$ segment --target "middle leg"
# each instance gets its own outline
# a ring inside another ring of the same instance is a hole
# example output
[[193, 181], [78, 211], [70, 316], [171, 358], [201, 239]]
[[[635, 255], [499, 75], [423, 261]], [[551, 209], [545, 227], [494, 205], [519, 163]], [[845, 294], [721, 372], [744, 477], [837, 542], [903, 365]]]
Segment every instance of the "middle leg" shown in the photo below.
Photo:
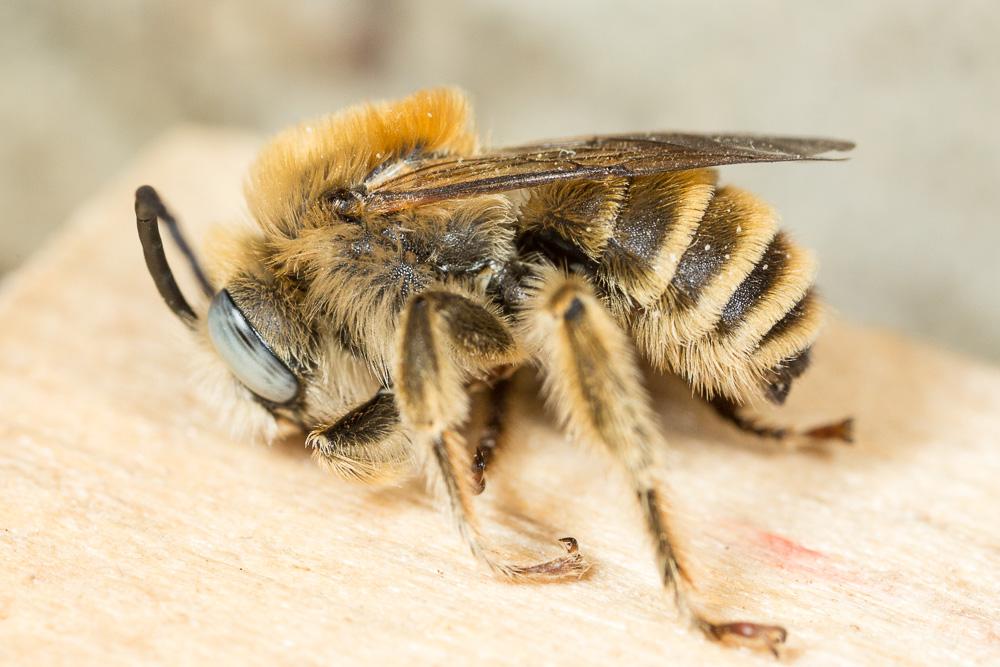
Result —
[[663, 485], [656, 478], [652, 452], [661, 440], [629, 339], [617, 326], [584, 279], [550, 268], [544, 270], [524, 317], [525, 336], [536, 347], [544, 370], [546, 392], [561, 420], [570, 431], [583, 440], [602, 445], [622, 463], [638, 499], [653, 541], [663, 586], [672, 588], [678, 609], [700, 630], [711, 639], [766, 649], [776, 654], [787, 635], [781, 626], [744, 622], [717, 622], [709, 620], [696, 606], [691, 594], [691, 583], [678, 553], [670, 522], [670, 505]]
[[503, 377], [487, 388], [488, 394], [487, 417], [478, 438], [478, 442], [472, 463], [472, 471], [474, 482], [474, 491], [477, 495], [485, 491], [486, 481], [486, 470], [490, 465], [503, 437], [503, 422], [506, 416], [510, 379]]

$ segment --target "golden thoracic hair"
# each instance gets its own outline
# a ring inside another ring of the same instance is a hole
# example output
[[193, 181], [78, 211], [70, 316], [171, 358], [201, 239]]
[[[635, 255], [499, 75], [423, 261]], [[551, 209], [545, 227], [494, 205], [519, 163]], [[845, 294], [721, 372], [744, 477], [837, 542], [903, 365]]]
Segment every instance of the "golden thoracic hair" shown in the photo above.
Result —
[[251, 169], [246, 188], [246, 196], [251, 213], [265, 231], [288, 236], [294, 235], [301, 227], [303, 210], [325, 193], [349, 188], [359, 183], [380, 165], [391, 164], [415, 151], [431, 155], [469, 155], [477, 150], [477, 140], [472, 130], [468, 101], [461, 91], [453, 88], [439, 88], [419, 92], [399, 101], [362, 104], [324, 117], [302, 123], [279, 134], [261, 152]]

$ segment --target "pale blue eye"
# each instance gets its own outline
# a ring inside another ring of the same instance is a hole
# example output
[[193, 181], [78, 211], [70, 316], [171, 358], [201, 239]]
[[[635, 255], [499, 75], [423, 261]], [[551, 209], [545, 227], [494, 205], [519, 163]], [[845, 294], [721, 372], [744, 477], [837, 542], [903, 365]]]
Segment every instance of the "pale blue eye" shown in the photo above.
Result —
[[298, 380], [285, 364], [274, 355], [232, 300], [227, 290], [220, 290], [213, 299], [208, 314], [208, 330], [211, 341], [234, 375], [252, 392], [261, 398], [275, 404], [286, 404], [297, 396], [299, 389]]

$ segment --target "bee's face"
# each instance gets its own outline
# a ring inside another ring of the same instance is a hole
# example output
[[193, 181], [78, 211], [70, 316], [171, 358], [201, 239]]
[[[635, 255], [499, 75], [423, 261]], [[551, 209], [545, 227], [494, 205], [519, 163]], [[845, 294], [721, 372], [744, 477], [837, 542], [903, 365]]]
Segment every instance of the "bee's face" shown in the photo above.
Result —
[[236, 304], [227, 289], [222, 289], [212, 298], [207, 317], [207, 329], [211, 343], [234, 376], [251, 392], [267, 406], [283, 406], [292, 403], [300, 394], [300, 381], [284, 362], [282, 362]]

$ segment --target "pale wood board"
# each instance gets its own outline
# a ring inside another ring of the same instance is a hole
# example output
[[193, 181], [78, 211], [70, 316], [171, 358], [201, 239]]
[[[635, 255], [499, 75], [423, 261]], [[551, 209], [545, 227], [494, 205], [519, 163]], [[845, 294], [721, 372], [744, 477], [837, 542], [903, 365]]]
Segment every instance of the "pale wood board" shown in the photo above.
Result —
[[[573, 534], [595, 567], [582, 582], [516, 586], [492, 578], [469, 559], [446, 516], [416, 482], [392, 489], [365, 489], [336, 479], [313, 466], [299, 438], [266, 449], [233, 441], [191, 384], [185, 361], [193, 344], [159, 299], [144, 268], [131, 214], [133, 188], [154, 183], [197, 235], [211, 223], [244, 215], [239, 185], [257, 139], [235, 132], [186, 128], [166, 136], [122, 176], [88, 202], [46, 249], [4, 283], [0, 304], [0, 660], [8, 664], [248, 663], [253, 664], [397, 663], [733, 665], [773, 663], [767, 656], [719, 647], [681, 627], [659, 586], [634, 500], [612, 464], [600, 453], [568, 443], [543, 419], [533, 398], [519, 399], [509, 443], [478, 502], [495, 541], [517, 558], [556, 552], [555, 538]], [[776, 453], [724, 425], [674, 381], [653, 378], [654, 398], [671, 446], [669, 472], [686, 553], [706, 604], [722, 616], [783, 623], [791, 634], [784, 661], [798, 665], [877, 664], [1000, 664], [1000, 371], [887, 333], [837, 323], [829, 328], [815, 355], [815, 367], [794, 391], [781, 416], [800, 425], [852, 413], [858, 419], [858, 443], [823, 453]]]

